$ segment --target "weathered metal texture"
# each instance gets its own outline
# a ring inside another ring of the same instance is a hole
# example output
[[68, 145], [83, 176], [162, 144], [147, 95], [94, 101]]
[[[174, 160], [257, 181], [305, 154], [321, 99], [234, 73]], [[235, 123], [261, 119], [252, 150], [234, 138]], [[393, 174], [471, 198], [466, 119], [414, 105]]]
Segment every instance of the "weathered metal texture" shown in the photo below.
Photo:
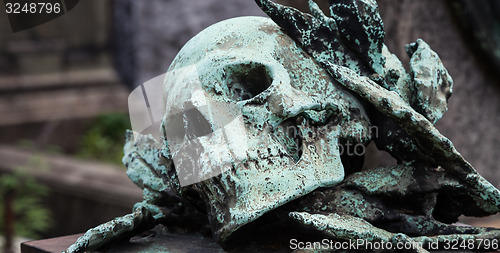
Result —
[[[266, 7], [265, 11], [279, 24], [284, 22], [283, 28], [299, 42], [304, 41], [303, 46], [338, 82], [348, 89], [354, 92], [370, 104], [378, 111], [375, 115], [379, 118], [376, 122], [380, 122], [380, 118], [384, 117], [393, 124], [385, 127], [382, 132], [401, 138], [399, 148], [385, 147], [399, 159], [401, 166], [417, 167], [416, 164], [421, 163], [431, 168], [438, 168], [442, 173], [446, 173], [454, 178], [456, 182], [441, 183], [451, 188], [454, 186], [467, 193], [458, 194], [452, 190], [444, 194], [466, 196], [472, 204], [466, 206], [458, 205], [451, 211], [444, 212], [440, 209], [437, 213], [431, 212], [440, 219], [449, 222], [455, 222], [460, 214], [484, 215], [498, 213], [500, 205], [500, 192], [477, 173], [474, 169], [458, 152], [453, 146], [450, 140], [443, 136], [432, 124], [439, 120], [446, 109], [447, 99], [451, 96], [452, 80], [436, 54], [421, 40], [408, 46], [407, 51], [411, 58], [411, 77], [401, 75], [397, 78], [389, 76], [392, 80], [375, 75], [361, 76], [357, 69], [352, 69], [320, 56], [324, 48], [311, 47], [315, 40], [323, 41], [313, 32], [307, 35], [307, 40], [302, 36], [297, 36], [297, 31], [304, 31], [300, 28], [287, 26], [287, 22], [292, 15], [294, 20], [301, 20], [312, 19], [309, 15], [297, 12], [287, 7], [277, 5], [269, 1], [257, 1]], [[405, 217], [404, 221], [411, 224], [403, 224], [392, 229], [404, 229], [418, 224], [419, 229], [409, 233], [420, 235], [439, 233], [467, 233], [453, 226], [445, 231], [428, 231], [440, 224], [431, 217], [425, 222], [412, 224], [413, 218]], [[359, 217], [366, 212], [366, 206], [372, 204], [368, 201], [352, 196], [347, 204], [349, 211], [356, 210]], [[367, 172], [358, 172], [372, 182], [362, 187], [383, 188], [380, 178], [387, 175], [381, 170], [378, 175]], [[422, 204], [427, 212], [434, 211], [437, 202], [427, 203], [432, 199], [430, 194]], [[406, 79], [402, 84], [409, 84], [408, 88], [395, 88], [387, 83], [401, 78]], [[406, 188], [401, 183], [401, 178], [390, 178], [389, 183], [397, 183], [396, 191], [401, 191]], [[332, 20], [324, 17], [318, 17], [327, 23], [341, 31], [338, 25], [331, 25]], [[389, 191], [381, 191], [388, 199], [395, 196]], [[414, 152], [414, 156], [398, 155], [409, 150]], [[333, 206], [347, 206], [344, 202], [332, 202]], [[487, 234], [492, 238], [498, 238], [499, 232]], [[479, 234], [487, 230], [476, 231], [466, 230], [470, 233]], [[401, 135], [387, 130], [395, 127]], [[333, 6], [331, 14], [334, 18], [336, 9]], [[395, 71], [388, 70], [381, 73], [390, 73]], [[397, 167], [390, 170], [397, 173]], [[311, 1], [311, 9], [316, 8]], [[437, 189], [427, 191], [436, 193]], [[430, 181], [422, 181], [422, 185]], [[349, 182], [349, 176], [344, 182]], [[442, 186], [440, 181], [436, 186]], [[410, 180], [417, 180], [413, 176]], [[444, 202], [448, 201], [439, 199]]]
[[[209, 132], [217, 133], [221, 121], [242, 118], [241, 124], [233, 124], [231, 131], [238, 137], [234, 146], [246, 147], [240, 159], [219, 153], [219, 157], [213, 157], [213, 153], [223, 149], [216, 135], [199, 137], [199, 152], [195, 158], [185, 147], [194, 143], [182, 136], [176, 141], [167, 133], [175, 124], [168, 113], [163, 120], [169, 145], [176, 166], [188, 163], [199, 163], [197, 168], [204, 170], [228, 166], [222, 173], [199, 183], [194, 186], [209, 205], [209, 218], [217, 238], [222, 241], [240, 227], [255, 220], [263, 214], [318, 188], [336, 185], [345, 177], [338, 146], [340, 139], [348, 139], [356, 143], [363, 143], [369, 140], [369, 121], [362, 106], [356, 98], [334, 83], [331, 77], [291, 39], [287, 36], [268, 18], [247, 17], [224, 21], [207, 29], [188, 42], [168, 70], [173, 71], [195, 64], [197, 72], [186, 72], [183, 80], [195, 80], [199, 77], [199, 83], [180, 82], [190, 86], [177, 90], [178, 80], [166, 79], [166, 111], [182, 113], [192, 109], [191, 105], [207, 104], [205, 107], [197, 106], [199, 113], [208, 124]], [[228, 145], [233, 154], [237, 148]], [[189, 125], [189, 119], [184, 119], [184, 125]], [[238, 113], [232, 115], [226, 111]]]
[[256, 1], [261, 8], [267, 14], [308, 52], [316, 59], [320, 61], [330, 61], [335, 64], [345, 66], [361, 74], [367, 75], [381, 72], [385, 60], [381, 53], [384, 37], [383, 27], [376, 4], [372, 1], [336, 1], [331, 4], [332, 18], [326, 16], [314, 2], [310, 1], [311, 10], [314, 16], [300, 12], [296, 9], [263, 0]]
[[339, 239], [364, 239], [395, 243], [399, 240], [401, 235], [406, 242], [415, 242], [425, 246], [438, 242], [443, 245], [446, 240], [474, 240], [476, 249], [480, 248], [478, 242], [483, 238], [491, 240], [500, 238], [500, 231], [495, 229], [449, 225], [456, 222], [459, 216], [463, 214], [470, 216], [481, 216], [489, 214], [482, 205], [484, 200], [477, 196], [477, 191], [461, 182], [456, 177], [441, 170], [417, 164], [411, 167], [402, 165], [387, 167], [356, 173], [348, 177], [336, 188], [325, 189], [317, 191], [309, 195], [294, 206], [295, 212], [290, 213], [292, 218], [322, 231], [328, 236]]
[[[311, 15], [265, 0], [255, 0], [276, 23], [264, 18], [246, 17], [227, 20], [206, 29], [187, 43], [171, 65], [164, 84], [164, 115], [160, 131], [162, 139], [158, 141], [149, 136], [140, 135], [134, 140], [129, 132], [123, 160], [131, 180], [144, 190], [144, 201], [135, 205], [133, 213], [90, 230], [67, 251], [77, 252], [98, 247], [114, 239], [128, 236], [159, 223], [172, 227], [189, 227], [203, 231], [210, 226], [215, 237], [223, 245], [268, 214], [280, 219], [296, 221], [337, 240], [354, 239], [393, 242], [427, 242], [451, 239], [500, 239], [498, 230], [450, 225], [461, 215], [483, 216], [500, 212], [500, 192], [480, 176], [433, 124], [443, 116], [452, 90], [452, 80], [436, 53], [422, 40], [409, 45], [407, 51], [411, 58], [410, 73], [406, 73], [401, 62], [383, 45], [384, 33], [376, 2], [367, 0], [332, 1], [329, 18], [311, 1]], [[387, 151], [399, 161], [397, 166], [361, 171], [362, 156], [342, 154], [343, 145], [366, 145], [372, 139], [379, 148]], [[378, 133], [372, 136], [370, 127], [375, 127]], [[246, 231], [246, 239], [253, 234]], [[416, 252], [426, 252], [422, 247]]]

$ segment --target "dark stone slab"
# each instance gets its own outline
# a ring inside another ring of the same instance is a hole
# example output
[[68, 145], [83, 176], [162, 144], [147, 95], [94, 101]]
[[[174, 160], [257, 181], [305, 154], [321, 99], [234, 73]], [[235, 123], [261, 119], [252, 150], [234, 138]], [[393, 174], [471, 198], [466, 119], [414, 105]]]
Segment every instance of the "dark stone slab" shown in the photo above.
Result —
[[[162, 234], [163, 235], [151, 234], [142, 236], [136, 236], [129, 241], [117, 243], [109, 248], [99, 252], [114, 253], [121, 253], [125, 252], [130, 253], [149, 253], [147, 252], [156, 253], [221, 253], [226, 252], [212, 239], [197, 235]], [[21, 253], [60, 253], [77, 240], [82, 234], [73, 235], [42, 240], [26, 242], [21, 244]], [[289, 252], [292, 250], [266, 248], [261, 245], [250, 245], [244, 249], [239, 248], [228, 252], [236, 252], [240, 253], [247, 252], [271, 252], [276, 253]]]
[[[214, 241], [200, 236], [188, 235], [178, 235], [170, 234], [170, 235], [135, 237], [128, 242], [122, 242], [115, 245], [110, 248], [102, 251], [109, 253], [121, 253], [125, 252], [132, 253], [141, 252], [174, 253], [215, 253], [224, 252]], [[21, 253], [60, 253], [77, 240], [82, 234], [73, 235], [42, 240], [26, 242], [21, 244]]]
[[126, 252], [137, 253], [141, 252], [176, 253], [220, 253], [224, 252], [216, 242], [209, 238], [205, 238], [201, 236], [168, 234], [168, 235], [155, 236], [135, 237], [128, 242], [120, 243], [110, 248], [106, 253], [117, 253]]
[[25, 242], [21, 244], [21, 253], [50, 253], [55, 252], [59, 253], [66, 249], [70, 245], [75, 242], [78, 237], [83, 234], [77, 234], [75, 235], [66, 236], [49, 239], [33, 241]]

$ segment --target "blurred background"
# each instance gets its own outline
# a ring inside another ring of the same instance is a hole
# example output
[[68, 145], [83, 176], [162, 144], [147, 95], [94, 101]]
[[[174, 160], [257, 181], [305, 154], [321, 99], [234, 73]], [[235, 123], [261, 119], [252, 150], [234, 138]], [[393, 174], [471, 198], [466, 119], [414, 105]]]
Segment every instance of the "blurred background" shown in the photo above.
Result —
[[[252, 0], [156, 0], [144, 1], [122, 0], [81, 1], [70, 11], [58, 18], [33, 28], [13, 33], [4, 6], [0, 6], [0, 232], [5, 237], [0, 243], [9, 244], [14, 237], [36, 239], [79, 233], [117, 216], [129, 213], [134, 203], [141, 200], [141, 192], [126, 176], [121, 160], [125, 129], [130, 128], [127, 107], [127, 97], [132, 89], [152, 78], [164, 73], [180, 48], [194, 35], [209, 25], [231, 17], [254, 15], [265, 16]], [[403, 46], [421, 37], [438, 53], [454, 80], [454, 93], [449, 102], [449, 110], [437, 125], [438, 129], [451, 140], [468, 161], [487, 179], [496, 186], [500, 187], [500, 173], [497, 157], [500, 145], [500, 9], [496, 0], [419, 0], [378, 0], [386, 32], [386, 44], [408, 67], [408, 60]], [[390, 161], [384, 153], [371, 152], [366, 162], [371, 168], [386, 164]], [[277, 1], [306, 11], [306, 1], [302, 0]], [[328, 5], [327, 0], [316, 0], [326, 12]], [[493, 220], [469, 221], [479, 224], [493, 224]]]

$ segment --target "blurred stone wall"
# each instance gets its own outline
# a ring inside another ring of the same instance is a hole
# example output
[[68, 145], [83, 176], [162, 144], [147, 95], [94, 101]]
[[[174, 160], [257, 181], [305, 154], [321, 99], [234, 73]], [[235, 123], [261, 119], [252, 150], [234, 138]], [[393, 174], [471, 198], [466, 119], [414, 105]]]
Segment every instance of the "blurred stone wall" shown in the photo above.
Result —
[[114, 40], [115, 48], [119, 50], [115, 53], [117, 67], [124, 80], [130, 87], [134, 87], [166, 72], [171, 62], [179, 50], [189, 39], [208, 26], [215, 23], [229, 18], [241, 16], [264, 16], [264, 14], [253, 1], [231, 0], [205, 0], [201, 1], [189, 0], [153, 0], [145, 1], [121, 0], [114, 2], [115, 22], [114, 31], [115, 35]]
[[13, 76], [41, 74], [84, 69], [94, 69], [109, 65], [109, 55], [107, 55], [110, 25], [109, 10], [109, 1], [80, 1], [78, 5], [72, 10], [58, 18], [30, 29], [13, 33], [3, 5], [0, 6], [0, 30], [0, 76]]
[[[114, 21], [113, 30], [113, 48], [115, 52], [115, 64], [124, 82], [132, 88], [137, 86], [152, 78], [165, 73], [174, 57], [183, 45], [192, 37], [210, 25], [226, 19], [242, 16], [266, 16], [252, 0], [205, 0], [201, 1], [191, 0], [152, 0], [146, 1], [120, 0], [114, 1], [113, 10]], [[302, 10], [306, 10], [307, 2], [303, 0], [279, 0], [275, 2], [293, 6]], [[320, 5], [326, 11], [327, 1], [320, 0]]]
[[[462, 36], [447, 3], [443, 0], [378, 0], [380, 11], [385, 25], [387, 46], [408, 66], [409, 60], [403, 46], [422, 37], [439, 55], [455, 81], [454, 93], [449, 102], [449, 110], [437, 125], [438, 129], [453, 141], [457, 148], [485, 177], [496, 185], [500, 187], [500, 171], [497, 164], [497, 156], [500, 145], [500, 87], [499, 78], [485, 70], [484, 62], [476, 56]], [[250, 15], [264, 15], [255, 4], [253, 0], [206, 0], [202, 1], [184, 0], [169, 0], [135, 1], [115, 1], [115, 10], [122, 15], [114, 25], [118, 28], [115, 40], [127, 49], [118, 53], [118, 59], [127, 59], [123, 64], [122, 71], [128, 78], [130, 86], [135, 86], [165, 72], [174, 56], [184, 43], [195, 34], [211, 24], [232, 17]], [[306, 5], [306, 1], [279, 1], [303, 9]], [[326, 10], [327, 0], [319, 0], [320, 5]], [[380, 155], [379, 160], [386, 160], [386, 156]], [[376, 164], [385, 164], [380, 161]]]
[[77, 149], [83, 132], [97, 115], [110, 112], [126, 112], [127, 106], [128, 89], [120, 84], [112, 65], [110, 49], [111, 11], [111, 1], [80, 1], [73, 9], [58, 18], [29, 29], [13, 33], [3, 4], [0, 4], [0, 143], [15, 143], [24, 138], [42, 147], [48, 144], [58, 146], [69, 152]]

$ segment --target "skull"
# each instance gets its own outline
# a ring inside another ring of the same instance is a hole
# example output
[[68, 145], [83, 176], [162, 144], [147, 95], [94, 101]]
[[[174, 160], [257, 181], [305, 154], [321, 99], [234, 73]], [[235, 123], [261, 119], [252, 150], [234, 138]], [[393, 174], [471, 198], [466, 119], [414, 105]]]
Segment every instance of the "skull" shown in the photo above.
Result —
[[341, 87], [306, 53], [270, 19], [261, 17], [241, 17], [224, 21], [207, 28], [188, 42], [179, 53], [170, 67], [164, 82], [164, 104], [165, 112], [161, 129], [162, 138], [173, 159], [180, 186], [178, 190], [182, 194], [187, 189], [193, 189], [199, 192], [209, 209], [209, 218], [214, 233], [221, 243], [240, 227], [257, 219], [265, 213], [321, 187], [333, 186], [342, 181], [345, 175], [341, 157], [342, 145], [348, 142], [352, 144], [366, 143], [370, 139], [369, 120], [361, 104], [354, 95]]

